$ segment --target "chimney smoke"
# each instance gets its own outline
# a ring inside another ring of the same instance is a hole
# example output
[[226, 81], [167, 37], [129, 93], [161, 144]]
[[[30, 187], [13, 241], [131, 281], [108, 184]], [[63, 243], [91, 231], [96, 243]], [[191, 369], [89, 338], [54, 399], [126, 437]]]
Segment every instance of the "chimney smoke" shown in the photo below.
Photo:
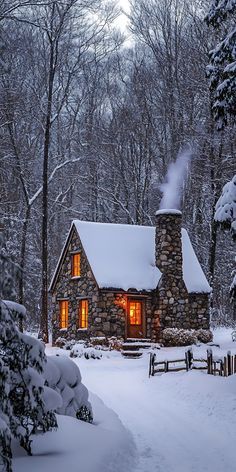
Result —
[[187, 171], [188, 165], [192, 157], [192, 149], [186, 149], [179, 153], [175, 162], [170, 164], [167, 173], [166, 179], [166, 183], [161, 184], [160, 188], [163, 194], [160, 204], [160, 210], [169, 209], [180, 209], [181, 204], [182, 190], [181, 188]]

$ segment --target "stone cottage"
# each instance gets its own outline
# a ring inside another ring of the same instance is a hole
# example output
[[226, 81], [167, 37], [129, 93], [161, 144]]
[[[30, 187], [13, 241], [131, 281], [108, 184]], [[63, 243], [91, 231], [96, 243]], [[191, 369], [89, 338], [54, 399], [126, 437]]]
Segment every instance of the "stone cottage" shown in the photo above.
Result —
[[177, 210], [161, 210], [156, 213], [156, 227], [87, 222], [74, 219], [50, 285], [53, 305], [53, 341], [62, 336], [71, 339], [83, 339], [87, 337], [112, 336], [127, 338], [150, 338], [156, 341], [161, 339], [162, 329], [169, 327], [189, 329], [209, 329], [209, 318], [208, 303], [211, 290], [193, 248], [186, 230], [182, 228], [182, 213]]

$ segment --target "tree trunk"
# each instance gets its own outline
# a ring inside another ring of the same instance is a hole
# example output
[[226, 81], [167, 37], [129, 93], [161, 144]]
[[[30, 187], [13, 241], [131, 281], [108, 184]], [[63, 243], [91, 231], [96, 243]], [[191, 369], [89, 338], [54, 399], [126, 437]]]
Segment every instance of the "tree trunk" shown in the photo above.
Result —
[[[25, 219], [23, 224], [22, 235], [21, 247], [20, 258], [20, 265], [19, 286], [19, 290], [18, 299], [19, 303], [24, 305], [24, 289], [25, 269], [25, 265], [26, 245], [27, 235], [28, 225], [30, 217], [30, 207], [28, 204], [26, 211]], [[19, 324], [19, 328], [22, 333], [23, 331], [23, 319], [20, 319]]]
[[40, 329], [39, 336], [46, 344], [48, 341], [48, 237], [48, 171], [49, 151], [50, 139], [51, 121], [52, 103], [53, 85], [55, 72], [54, 63], [54, 43], [51, 39], [50, 44], [50, 58], [49, 75], [48, 92], [47, 109], [45, 129], [44, 142], [43, 172], [42, 208], [42, 280], [41, 303], [41, 308]]

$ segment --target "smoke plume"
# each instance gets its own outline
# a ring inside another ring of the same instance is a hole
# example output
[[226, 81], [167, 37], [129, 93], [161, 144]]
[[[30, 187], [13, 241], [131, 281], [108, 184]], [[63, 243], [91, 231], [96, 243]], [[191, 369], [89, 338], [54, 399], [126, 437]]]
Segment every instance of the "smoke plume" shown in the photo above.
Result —
[[187, 170], [189, 164], [192, 157], [192, 149], [186, 149], [179, 153], [175, 162], [170, 164], [167, 173], [166, 179], [166, 183], [161, 184], [160, 189], [163, 194], [160, 204], [160, 209], [180, 209], [181, 203], [182, 191], [182, 187]]

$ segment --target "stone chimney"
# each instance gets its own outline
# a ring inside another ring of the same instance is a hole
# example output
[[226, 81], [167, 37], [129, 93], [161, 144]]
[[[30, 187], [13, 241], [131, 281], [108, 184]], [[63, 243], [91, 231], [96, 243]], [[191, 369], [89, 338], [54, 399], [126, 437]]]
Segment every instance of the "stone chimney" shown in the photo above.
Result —
[[156, 265], [161, 271], [163, 275], [173, 276], [175, 278], [182, 278], [183, 274], [182, 263], [183, 263], [182, 252], [181, 227], [182, 227], [182, 213], [178, 210], [160, 210], [156, 212]]
[[182, 244], [181, 232], [182, 220], [182, 213], [178, 210], [159, 210], [156, 214], [156, 264], [162, 273], [162, 276], [158, 285], [156, 293], [156, 307], [154, 314], [153, 327], [156, 339], [161, 341], [161, 331], [168, 327], [175, 328], [181, 328], [187, 326], [188, 300], [188, 294], [183, 279], [183, 267]]

